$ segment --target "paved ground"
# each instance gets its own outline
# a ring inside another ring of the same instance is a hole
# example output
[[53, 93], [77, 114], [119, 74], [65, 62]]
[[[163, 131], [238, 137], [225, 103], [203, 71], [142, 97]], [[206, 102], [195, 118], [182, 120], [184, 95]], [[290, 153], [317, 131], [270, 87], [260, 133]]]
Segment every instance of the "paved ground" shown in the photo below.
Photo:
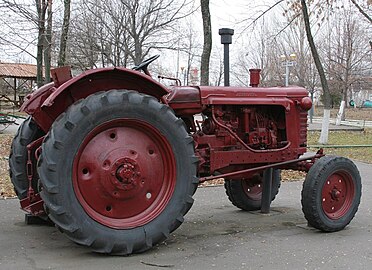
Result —
[[17, 118], [15, 123], [8, 126], [4, 125], [0, 125], [1, 134], [15, 134], [17, 131], [20, 125], [20, 124], [25, 120], [21, 118]]
[[[342, 125], [344, 124], [340, 125], [330, 124], [329, 126], [329, 130], [334, 131], [363, 131], [364, 129], [364, 128], [360, 126]], [[311, 131], [321, 131], [322, 125], [323, 124], [319, 123], [313, 122], [315, 123], [309, 123], [308, 126], [308, 130]]]
[[[343, 126], [350, 127], [367, 128], [371, 128], [372, 126], [372, 121], [368, 120], [361, 120], [347, 119], [349, 120], [345, 120], [341, 121], [341, 125], [335, 127], [341, 127]], [[321, 124], [322, 122], [322, 117], [314, 117], [313, 119], [313, 123], [317, 124]], [[336, 120], [335, 118], [331, 118], [330, 120], [330, 124], [334, 126], [335, 126]]]
[[272, 214], [268, 215], [239, 211], [229, 203], [222, 187], [201, 188], [196, 193], [194, 206], [186, 217], [185, 223], [173, 233], [168, 241], [143, 254], [126, 257], [111, 257], [92, 253], [87, 249], [71, 242], [53, 227], [34, 225], [25, 226], [23, 212], [19, 210], [18, 201], [13, 199], [0, 201], [0, 269], [138, 269], [276, 269], [371, 269], [372, 261], [372, 185], [370, 178], [372, 166], [364, 163], [357, 163], [363, 177], [363, 195], [361, 205], [356, 217], [345, 230], [335, 233], [326, 234], [307, 227], [301, 211], [300, 198], [301, 182], [284, 182], [278, 197], [273, 203]]

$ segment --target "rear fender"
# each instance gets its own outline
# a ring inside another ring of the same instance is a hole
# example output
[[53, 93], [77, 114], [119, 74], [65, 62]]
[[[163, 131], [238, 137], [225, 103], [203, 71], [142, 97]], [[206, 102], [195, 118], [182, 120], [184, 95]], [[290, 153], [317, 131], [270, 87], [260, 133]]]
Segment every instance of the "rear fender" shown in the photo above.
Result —
[[133, 90], [153, 96], [160, 100], [164, 95], [168, 94], [168, 90], [162, 85], [150, 77], [137, 71], [131, 70], [124, 68], [102, 68], [100, 69], [94, 69], [87, 71], [76, 77], [66, 81], [60, 86], [56, 87], [57, 83], [51, 83], [41, 91], [43, 87], [41, 88], [25, 102], [21, 109], [32, 116], [37, 124], [46, 132], [50, 129], [50, 127], [56, 118], [68, 108], [71, 104], [92, 94], [101, 91], [106, 91], [114, 89], [122, 89]]
[[24, 101], [20, 109], [20, 111], [25, 112], [30, 115], [37, 113], [37, 110], [40, 110], [42, 105], [44, 102], [52, 92], [56, 90], [55, 85], [54, 87], [54, 82], [51, 82], [39, 88], [32, 93], [26, 96]]

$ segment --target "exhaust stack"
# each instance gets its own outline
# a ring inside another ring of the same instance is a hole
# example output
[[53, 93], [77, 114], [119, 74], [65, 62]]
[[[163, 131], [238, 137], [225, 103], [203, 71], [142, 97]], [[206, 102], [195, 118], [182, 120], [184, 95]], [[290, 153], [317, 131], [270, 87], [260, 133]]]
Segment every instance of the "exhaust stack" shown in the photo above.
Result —
[[249, 69], [250, 75], [250, 86], [253, 87], [258, 87], [258, 86], [260, 82], [260, 75], [261, 69]]

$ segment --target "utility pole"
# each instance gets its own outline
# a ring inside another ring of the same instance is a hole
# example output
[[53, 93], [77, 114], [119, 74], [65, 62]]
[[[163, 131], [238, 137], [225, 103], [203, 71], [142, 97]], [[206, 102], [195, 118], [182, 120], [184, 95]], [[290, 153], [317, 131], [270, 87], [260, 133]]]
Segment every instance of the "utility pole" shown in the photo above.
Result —
[[281, 55], [280, 57], [282, 61], [282, 66], [286, 67], [285, 68], [285, 85], [286, 87], [289, 86], [289, 82], [290, 68], [292, 65], [293, 67], [296, 62], [296, 54], [293, 53], [288, 56], [284, 55]]

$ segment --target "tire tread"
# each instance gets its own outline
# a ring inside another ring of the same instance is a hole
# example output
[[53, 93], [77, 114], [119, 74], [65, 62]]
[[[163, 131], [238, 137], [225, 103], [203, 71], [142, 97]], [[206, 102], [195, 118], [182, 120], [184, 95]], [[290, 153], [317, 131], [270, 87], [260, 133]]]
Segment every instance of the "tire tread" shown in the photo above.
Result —
[[[41, 194], [50, 213], [51, 218], [63, 232], [67, 234], [70, 239], [82, 245], [89, 246], [94, 252], [117, 254], [121, 255], [142, 252], [149, 249], [160, 240], [168, 238], [171, 232], [183, 223], [183, 217], [189, 210], [193, 203], [192, 195], [194, 194], [199, 182], [195, 180], [196, 176], [197, 163], [195, 161], [194, 148], [191, 136], [187, 134], [186, 130], [181, 128], [180, 119], [175, 116], [168, 106], [160, 103], [154, 98], [134, 91], [120, 90], [111, 90], [107, 92], [101, 92], [88, 96], [87, 98], [72, 105], [54, 122], [48, 136], [48, 140], [42, 145], [42, 157], [39, 163], [39, 169], [42, 181], [46, 187]], [[86, 229], [76, 223], [63, 206], [64, 202], [58, 189], [57, 177], [55, 167], [61, 157], [60, 153], [64, 148], [69, 146], [63, 144], [63, 139], [56, 138], [56, 134], [61, 138], [68, 137], [70, 132], [75, 128], [83, 117], [90, 117], [98, 106], [109, 108], [120, 104], [124, 107], [123, 101], [132, 105], [149, 106], [152, 110], [160, 112], [167, 115], [167, 119], [172, 119], [174, 126], [178, 126], [178, 132], [183, 134], [183, 142], [187, 147], [187, 154], [190, 166], [195, 174], [190, 181], [187, 195], [182, 203], [183, 205], [182, 210], [178, 215], [174, 217], [171, 226], [159, 229], [161, 235], [154, 238], [153, 239], [144, 227], [144, 241], [133, 243], [129, 242], [112, 244], [110, 241], [104, 241], [97, 236], [89, 234]]]

